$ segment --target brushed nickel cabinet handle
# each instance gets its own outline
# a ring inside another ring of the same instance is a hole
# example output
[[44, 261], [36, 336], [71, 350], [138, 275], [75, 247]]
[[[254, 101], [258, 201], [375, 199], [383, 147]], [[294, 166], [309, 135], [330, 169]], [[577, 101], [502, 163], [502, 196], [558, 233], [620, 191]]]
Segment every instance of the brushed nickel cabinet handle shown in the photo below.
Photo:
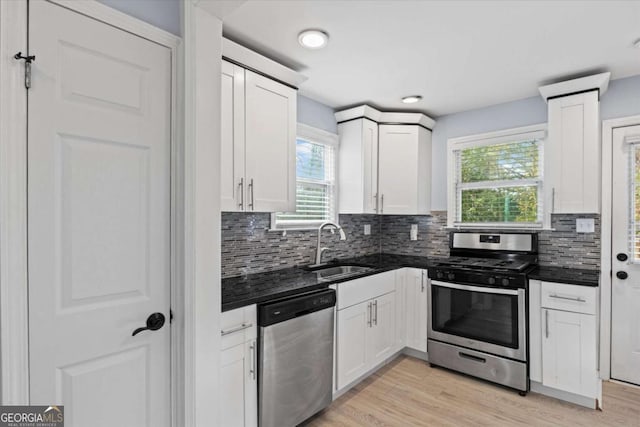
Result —
[[249, 328], [253, 326], [252, 323], [243, 323], [239, 326], [228, 330], [222, 330], [220, 335], [224, 336], [243, 330]]
[[252, 177], [248, 186], [248, 190], [250, 190], [250, 201], [249, 206], [251, 210], [255, 210], [254, 205], [254, 181]]
[[382, 194], [381, 197], [381, 206], [380, 213], [383, 213], [384, 211], [384, 194]]
[[372, 304], [373, 303], [369, 302], [367, 308], [367, 323], [368, 327], [371, 327], [372, 325], [372, 314], [371, 307], [372, 309]]
[[373, 304], [374, 308], [374, 325], [376, 325], [377, 327], [378, 311], [378, 307], [377, 300], [375, 300]]
[[241, 178], [239, 183], [240, 193], [240, 197], [238, 205], [238, 207], [243, 208], [244, 203], [244, 178]]
[[254, 381], [256, 378], [256, 348], [255, 341], [252, 343], [250, 347], [251, 355], [250, 373]]
[[570, 297], [566, 297], [554, 294], [548, 296], [551, 298], [554, 298], [559, 299], [572, 301], [584, 303], [586, 300], [580, 297], [574, 297], [576, 298]]
[[552, 200], [551, 209], [551, 213], [554, 213], [555, 211], [555, 189], [553, 186], [552, 191]]
[[545, 337], [548, 338], [549, 336], [549, 311], [547, 310], [545, 310]]

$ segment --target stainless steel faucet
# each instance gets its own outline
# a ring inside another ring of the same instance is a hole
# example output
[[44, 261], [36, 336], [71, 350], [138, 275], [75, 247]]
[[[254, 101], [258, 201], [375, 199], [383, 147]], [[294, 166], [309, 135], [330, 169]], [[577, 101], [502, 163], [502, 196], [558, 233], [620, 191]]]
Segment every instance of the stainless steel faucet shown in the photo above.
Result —
[[339, 232], [340, 236], [340, 240], [346, 240], [346, 235], [343, 229], [338, 225], [330, 221], [328, 221], [323, 223], [318, 227], [317, 244], [315, 256], [315, 266], [322, 264], [322, 256], [324, 252], [331, 249], [325, 247], [321, 249], [321, 240], [322, 230], [326, 227], [332, 227]]

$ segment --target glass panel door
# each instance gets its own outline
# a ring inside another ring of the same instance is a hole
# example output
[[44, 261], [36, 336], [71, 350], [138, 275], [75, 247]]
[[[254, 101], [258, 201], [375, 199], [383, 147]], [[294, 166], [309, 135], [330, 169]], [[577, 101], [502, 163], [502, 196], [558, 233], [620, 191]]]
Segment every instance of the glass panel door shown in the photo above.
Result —
[[518, 345], [518, 296], [492, 293], [488, 287], [486, 292], [482, 292], [458, 289], [434, 284], [432, 288], [432, 327], [434, 331], [517, 349]]

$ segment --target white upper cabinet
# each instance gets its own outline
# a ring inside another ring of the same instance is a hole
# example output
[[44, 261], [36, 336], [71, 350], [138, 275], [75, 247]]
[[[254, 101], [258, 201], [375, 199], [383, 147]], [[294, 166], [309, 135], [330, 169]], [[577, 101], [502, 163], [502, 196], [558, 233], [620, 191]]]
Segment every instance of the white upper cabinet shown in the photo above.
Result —
[[600, 167], [601, 159], [599, 98], [608, 87], [609, 73], [600, 74], [541, 87], [540, 92], [548, 103], [548, 138], [545, 144], [545, 185], [547, 189], [546, 203], [549, 203], [551, 213], [600, 213]]
[[255, 211], [278, 212], [295, 211], [296, 163], [296, 129], [297, 125], [296, 112], [296, 90], [250, 71], [246, 71], [245, 101], [246, 121], [246, 170], [248, 197], [247, 208]]
[[379, 125], [379, 170], [378, 174], [379, 204], [379, 214], [406, 214], [413, 215], [430, 213], [431, 187], [431, 131], [416, 125]]
[[244, 207], [244, 200], [245, 154], [244, 131], [244, 89], [245, 69], [222, 60], [221, 87], [221, 97], [222, 101], [221, 112], [221, 127], [222, 131], [221, 146], [221, 205], [223, 211], [242, 211]]
[[297, 91], [291, 87], [223, 60], [221, 79], [222, 114], [221, 175], [221, 203], [223, 211], [249, 211], [272, 212], [295, 210], [295, 195], [296, 183], [295, 168]]
[[431, 128], [436, 122], [421, 113], [384, 113], [367, 106], [361, 106], [336, 113], [340, 137], [339, 160], [339, 213], [418, 214], [429, 214], [431, 197]]
[[378, 125], [371, 120], [363, 118], [346, 122], [339, 125], [340, 142], [339, 151], [339, 208], [341, 213], [377, 213], [378, 173]]

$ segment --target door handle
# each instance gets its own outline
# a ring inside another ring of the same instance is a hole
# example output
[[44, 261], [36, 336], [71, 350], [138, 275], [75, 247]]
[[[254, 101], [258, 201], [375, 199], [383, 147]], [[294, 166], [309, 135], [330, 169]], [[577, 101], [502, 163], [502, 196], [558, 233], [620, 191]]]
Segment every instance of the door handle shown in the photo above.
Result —
[[377, 326], [378, 310], [377, 300], [376, 299], [373, 303], [374, 311], [374, 321], [373, 319], [374, 325], [376, 325]]
[[254, 381], [256, 378], [256, 356], [255, 352], [256, 348], [255, 341], [251, 344], [250, 348], [251, 356], [250, 373]]
[[248, 186], [248, 190], [250, 190], [250, 202], [248, 206], [252, 209], [250, 210], [254, 210], [254, 181], [252, 177]]
[[244, 178], [241, 178], [239, 183], [240, 193], [240, 199], [238, 205], [241, 208], [243, 208], [244, 203]]
[[616, 274], [617, 278], [621, 280], [626, 280], [628, 277], [628, 273], [624, 271], [618, 271]]
[[548, 338], [549, 336], [549, 311], [547, 310], [545, 310], [545, 337]]
[[133, 331], [132, 336], [134, 336], [143, 331], [148, 330], [154, 331], [162, 328], [165, 322], [165, 316], [161, 313], [158, 312], [150, 314], [146, 321], [146, 326], [138, 328]]

